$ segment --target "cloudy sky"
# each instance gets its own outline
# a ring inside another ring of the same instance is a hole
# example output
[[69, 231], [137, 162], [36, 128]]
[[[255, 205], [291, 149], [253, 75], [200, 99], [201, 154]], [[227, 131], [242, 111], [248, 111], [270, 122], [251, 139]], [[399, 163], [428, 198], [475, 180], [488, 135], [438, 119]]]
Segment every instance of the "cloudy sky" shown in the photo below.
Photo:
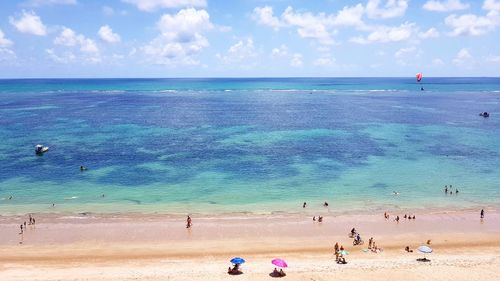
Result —
[[226, 77], [313, 76], [413, 76], [415, 72], [422, 71], [428, 76], [500, 76], [500, 0], [364, 0], [355, 1], [333, 0], [111, 0], [24, 0], [20, 1], [0, 0], [0, 77]]

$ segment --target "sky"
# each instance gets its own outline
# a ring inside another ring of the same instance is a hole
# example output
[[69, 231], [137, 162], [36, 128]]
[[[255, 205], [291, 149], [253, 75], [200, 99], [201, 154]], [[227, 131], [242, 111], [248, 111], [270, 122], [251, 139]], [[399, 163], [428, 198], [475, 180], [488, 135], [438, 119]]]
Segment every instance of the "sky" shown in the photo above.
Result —
[[122, 0], [0, 0], [0, 78], [46, 78], [185, 77], [340, 77], [363, 76], [410, 77], [421, 71], [426, 76], [500, 76], [500, 0], [368, 0], [362, 1], [324, 0]]

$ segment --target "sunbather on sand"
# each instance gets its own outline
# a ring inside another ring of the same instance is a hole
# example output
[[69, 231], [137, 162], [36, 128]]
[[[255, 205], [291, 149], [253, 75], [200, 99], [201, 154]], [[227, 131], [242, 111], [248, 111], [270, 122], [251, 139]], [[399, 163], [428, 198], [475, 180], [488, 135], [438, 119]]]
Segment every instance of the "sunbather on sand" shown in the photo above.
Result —
[[283, 277], [287, 275], [286, 274], [283, 270], [284, 269], [280, 269], [279, 274], [279, 275]]

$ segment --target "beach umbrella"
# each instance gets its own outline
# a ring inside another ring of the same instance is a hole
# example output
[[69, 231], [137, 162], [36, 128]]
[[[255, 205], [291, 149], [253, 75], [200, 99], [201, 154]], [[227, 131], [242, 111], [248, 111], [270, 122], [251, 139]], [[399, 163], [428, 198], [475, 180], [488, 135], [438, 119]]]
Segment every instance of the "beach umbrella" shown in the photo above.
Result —
[[347, 255], [350, 253], [348, 251], [344, 250], [340, 251], [338, 253], [343, 256]]
[[427, 254], [432, 253], [433, 249], [432, 251], [432, 248], [429, 247], [424, 245], [425, 246], [422, 246], [418, 247], [418, 251], [422, 253]]
[[424, 258], [423, 261], [427, 261], [426, 256], [425, 258], [425, 254], [428, 254], [433, 252], [432, 248], [431, 248], [427, 246], [424, 245], [419, 247], [418, 246], [417, 250], [422, 253], [424, 254]]
[[288, 267], [287, 263], [283, 260], [278, 258], [272, 260], [272, 264], [282, 268], [284, 268]]
[[233, 264], [238, 265], [245, 263], [245, 260], [242, 258], [238, 257], [234, 257], [234, 258], [229, 261]]

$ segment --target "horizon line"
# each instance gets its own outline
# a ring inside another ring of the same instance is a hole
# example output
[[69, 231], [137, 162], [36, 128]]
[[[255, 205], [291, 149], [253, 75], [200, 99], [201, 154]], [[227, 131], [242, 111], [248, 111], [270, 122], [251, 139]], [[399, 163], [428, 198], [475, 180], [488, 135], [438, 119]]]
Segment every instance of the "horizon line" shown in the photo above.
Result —
[[[228, 77], [221, 76], [203, 77], [202, 76], [196, 77], [192, 77], [183, 76], [179, 77], [18, 77], [6, 78], [0, 77], [0, 80], [45, 80], [49, 79], [58, 80], [96, 80], [100, 79], [104, 80], [121, 79], [303, 79], [326, 78], [324, 79], [333, 78], [339, 79], [348, 78], [367, 78], [371, 79], [384, 78], [413, 78], [416, 76], [274, 76], [264, 77], [256, 76]], [[425, 76], [424, 79], [433, 78], [500, 78], [500, 76]]]

